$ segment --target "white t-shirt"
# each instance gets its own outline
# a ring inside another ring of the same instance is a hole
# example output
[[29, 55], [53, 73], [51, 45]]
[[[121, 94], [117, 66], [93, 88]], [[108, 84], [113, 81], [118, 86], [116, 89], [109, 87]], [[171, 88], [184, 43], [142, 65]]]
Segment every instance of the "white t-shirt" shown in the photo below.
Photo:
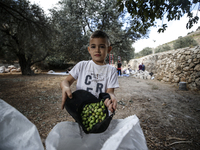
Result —
[[119, 88], [118, 79], [116, 68], [107, 64], [108, 65], [99, 65], [95, 64], [92, 60], [89, 61], [82, 61], [76, 64], [73, 68], [69, 73], [73, 76], [74, 79], [78, 79], [77, 81], [76, 90], [83, 89], [81, 90], [85, 90], [91, 93], [97, 97], [98, 99], [99, 93], [106, 92], [107, 89], [110, 88]]

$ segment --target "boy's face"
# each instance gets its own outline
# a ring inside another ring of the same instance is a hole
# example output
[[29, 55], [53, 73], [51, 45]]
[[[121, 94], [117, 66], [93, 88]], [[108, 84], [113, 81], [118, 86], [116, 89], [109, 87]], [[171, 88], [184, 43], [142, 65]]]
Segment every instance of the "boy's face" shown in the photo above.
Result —
[[112, 49], [110, 45], [109, 47], [109, 45], [106, 38], [91, 38], [90, 40], [90, 44], [88, 48], [88, 52], [89, 52], [91, 56], [93, 61], [98, 65], [104, 65], [104, 62], [107, 55], [111, 50]]

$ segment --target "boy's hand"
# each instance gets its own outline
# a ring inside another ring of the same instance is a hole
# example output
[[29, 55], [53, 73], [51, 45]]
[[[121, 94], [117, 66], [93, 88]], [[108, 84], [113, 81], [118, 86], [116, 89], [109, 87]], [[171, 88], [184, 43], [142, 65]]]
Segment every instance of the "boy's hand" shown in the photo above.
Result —
[[106, 92], [107, 93], [109, 94], [111, 99], [109, 99], [107, 98], [104, 102], [104, 103], [112, 113], [116, 110], [117, 106], [117, 102], [114, 92], [114, 88], [108, 88]]
[[114, 95], [112, 95], [112, 97], [110, 93], [111, 98], [112, 99], [107, 98], [104, 102], [104, 103], [106, 106], [106, 108], [107, 106], [109, 110], [113, 113], [116, 109], [117, 105], [117, 101]]
[[60, 86], [62, 90], [62, 102], [61, 109], [64, 109], [64, 105], [67, 98], [68, 96], [71, 100], [72, 96], [72, 93], [70, 88], [71, 84], [76, 80], [69, 74], [69, 75], [65, 80], [61, 82]]
[[62, 90], [62, 102], [61, 109], [64, 109], [64, 105], [67, 98], [68, 96], [71, 100], [72, 97], [72, 93], [70, 88], [68, 87], [63, 87]]

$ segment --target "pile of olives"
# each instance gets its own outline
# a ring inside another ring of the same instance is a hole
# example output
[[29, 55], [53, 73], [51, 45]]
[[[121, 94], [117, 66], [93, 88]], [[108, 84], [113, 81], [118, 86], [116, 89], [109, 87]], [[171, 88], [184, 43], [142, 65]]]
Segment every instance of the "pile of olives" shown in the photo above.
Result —
[[99, 102], [95, 103], [91, 103], [84, 106], [81, 114], [82, 119], [82, 123], [87, 130], [88, 131], [90, 131], [93, 127], [96, 124], [103, 121], [106, 117], [106, 106], [105, 106], [103, 101], [102, 100]]

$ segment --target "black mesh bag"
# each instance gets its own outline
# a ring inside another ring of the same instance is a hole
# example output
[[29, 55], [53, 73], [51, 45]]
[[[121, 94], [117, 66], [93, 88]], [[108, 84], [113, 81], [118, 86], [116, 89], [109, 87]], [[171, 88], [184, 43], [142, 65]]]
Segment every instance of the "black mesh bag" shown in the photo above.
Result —
[[65, 104], [65, 108], [67, 111], [75, 120], [82, 128], [84, 132], [88, 134], [89, 133], [101, 133], [105, 131], [108, 127], [113, 117], [114, 113], [109, 116], [108, 108], [106, 107], [105, 106], [105, 111], [106, 115], [105, 119], [101, 122], [95, 124], [89, 132], [83, 124], [83, 121], [81, 115], [81, 113], [85, 105], [92, 103], [97, 103], [101, 101], [105, 102], [103, 101], [107, 98], [111, 99], [110, 98], [110, 95], [107, 93], [100, 93], [99, 95], [99, 99], [97, 99], [94, 95], [87, 91], [83, 90], [78, 90], [74, 92], [72, 94], [72, 99], [67, 98]]

